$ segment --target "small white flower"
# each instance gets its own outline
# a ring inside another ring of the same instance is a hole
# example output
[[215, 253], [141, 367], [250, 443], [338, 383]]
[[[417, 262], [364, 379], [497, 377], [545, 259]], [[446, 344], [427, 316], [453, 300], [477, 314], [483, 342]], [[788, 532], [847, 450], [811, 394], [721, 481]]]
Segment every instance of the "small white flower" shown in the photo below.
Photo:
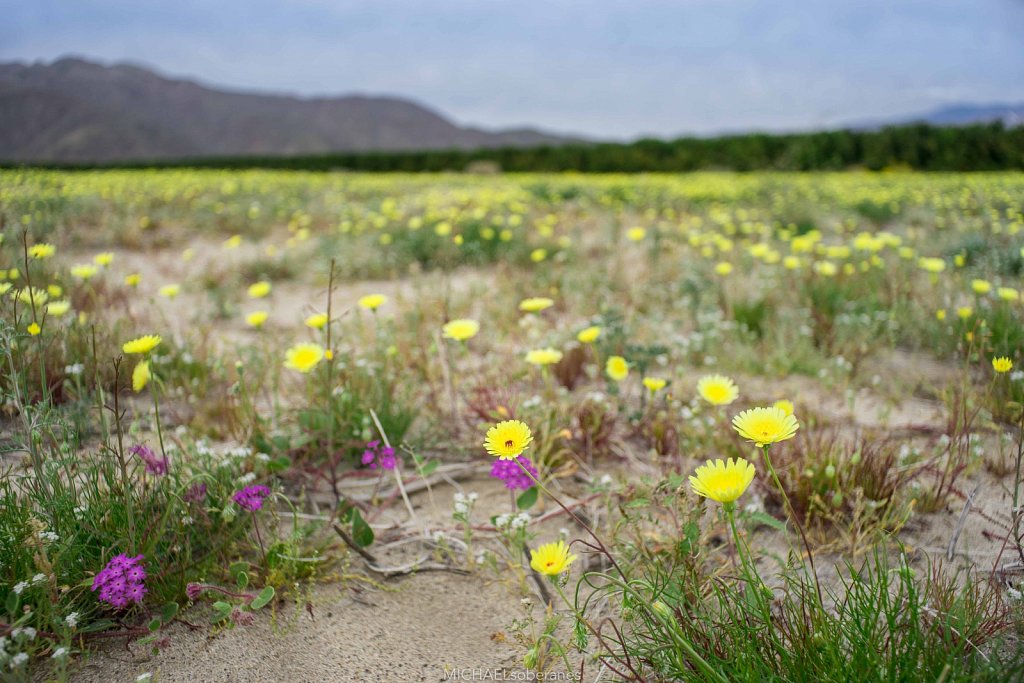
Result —
[[45, 582], [47, 580], [47, 576], [42, 573], [38, 573], [32, 577], [32, 584], [37, 584]]
[[[12, 630], [11, 635], [13, 640], [18, 641], [24, 640], [25, 641], [30, 641], [35, 639], [37, 632], [35, 628], [31, 627], [19, 627]], [[20, 637], [24, 635], [24, 638]]]
[[59, 540], [59, 536], [57, 533], [50, 531], [44, 531], [39, 534], [42, 539], [51, 543], [53, 543]]
[[28, 587], [28, 582], [23, 581], [14, 585], [13, 589], [12, 589], [14, 593], [20, 595], [24, 590], [24, 589]]
[[65, 619], [65, 623], [68, 627], [72, 629], [76, 627], [79, 621], [80, 617], [80, 613], [76, 611], [67, 615]]
[[239, 483], [244, 485], [250, 483], [256, 479], [256, 474], [253, 472], [249, 472], [242, 475], [237, 479]]
[[135, 679], [136, 683], [143, 683], [152, 680], [152, 672], [145, 672], [138, 675]]
[[76, 363], [71, 365], [66, 366], [64, 370], [65, 374], [70, 375], [80, 375], [84, 370], [84, 365], [80, 363]]
[[600, 478], [599, 482], [601, 486], [609, 486], [613, 483], [613, 479], [610, 474], [605, 474]]
[[58, 647], [51, 656], [52, 659], [61, 659], [67, 656], [69, 652], [67, 648], [63, 647]]
[[28, 654], [22, 652], [17, 654], [12, 657], [11, 662], [11, 668], [13, 669], [18, 667], [26, 663], [29, 658]]

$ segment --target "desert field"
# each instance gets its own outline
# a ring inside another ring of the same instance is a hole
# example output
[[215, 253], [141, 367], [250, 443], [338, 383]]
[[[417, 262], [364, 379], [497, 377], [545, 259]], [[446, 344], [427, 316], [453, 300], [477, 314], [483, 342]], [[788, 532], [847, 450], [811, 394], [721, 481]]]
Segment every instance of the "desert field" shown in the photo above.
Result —
[[957, 173], [422, 174], [179, 170], [0, 170], [0, 672], [10, 681], [334, 681], [367, 680], [1007, 681], [1024, 679], [1024, 503], [1020, 502], [1024, 438], [1024, 173]]

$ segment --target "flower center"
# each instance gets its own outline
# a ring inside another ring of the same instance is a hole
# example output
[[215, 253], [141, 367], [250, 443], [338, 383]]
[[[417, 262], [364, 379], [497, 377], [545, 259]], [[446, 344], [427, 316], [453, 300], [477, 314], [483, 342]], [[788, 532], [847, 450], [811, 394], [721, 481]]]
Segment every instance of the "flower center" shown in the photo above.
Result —
[[512, 449], [514, 445], [514, 441], [510, 439], [507, 439], [504, 444], [505, 448], [510, 449]]

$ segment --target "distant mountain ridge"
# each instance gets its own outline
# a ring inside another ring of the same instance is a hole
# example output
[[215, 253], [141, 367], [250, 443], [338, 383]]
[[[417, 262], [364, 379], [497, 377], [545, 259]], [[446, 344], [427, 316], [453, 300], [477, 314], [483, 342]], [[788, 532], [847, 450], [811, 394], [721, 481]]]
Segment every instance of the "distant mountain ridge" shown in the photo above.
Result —
[[580, 142], [575, 139], [528, 129], [487, 131], [455, 124], [438, 113], [411, 101], [390, 97], [347, 96], [306, 98], [219, 90], [190, 80], [165, 77], [142, 67], [125, 64], [107, 66], [77, 58], [63, 58], [49, 64], [0, 63], [0, 160], [90, 162], [150, 160], [231, 155], [275, 155], [357, 151], [390, 151], [487, 148]]
[[960, 126], [983, 123], [1001, 122], [1008, 127], [1024, 125], [1024, 102], [1015, 104], [1011, 103], [981, 104], [956, 103], [943, 106], [922, 114], [915, 115], [863, 120], [849, 126], [855, 129], [872, 129], [895, 125], [906, 125], [916, 123], [925, 123], [937, 126]]

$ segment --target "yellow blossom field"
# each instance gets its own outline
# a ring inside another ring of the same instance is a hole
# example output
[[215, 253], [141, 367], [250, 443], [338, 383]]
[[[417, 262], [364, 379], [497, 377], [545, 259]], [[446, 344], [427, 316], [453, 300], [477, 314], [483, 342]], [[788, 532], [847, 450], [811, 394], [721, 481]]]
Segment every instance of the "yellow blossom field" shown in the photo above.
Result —
[[10, 680], [361, 680], [447, 680], [494, 671], [514, 680], [755, 681], [1004, 681], [1024, 679], [1024, 501], [1020, 501], [1024, 436], [1024, 173], [702, 173], [682, 175], [378, 174], [176, 169], [115, 171], [0, 170], [0, 639]]

